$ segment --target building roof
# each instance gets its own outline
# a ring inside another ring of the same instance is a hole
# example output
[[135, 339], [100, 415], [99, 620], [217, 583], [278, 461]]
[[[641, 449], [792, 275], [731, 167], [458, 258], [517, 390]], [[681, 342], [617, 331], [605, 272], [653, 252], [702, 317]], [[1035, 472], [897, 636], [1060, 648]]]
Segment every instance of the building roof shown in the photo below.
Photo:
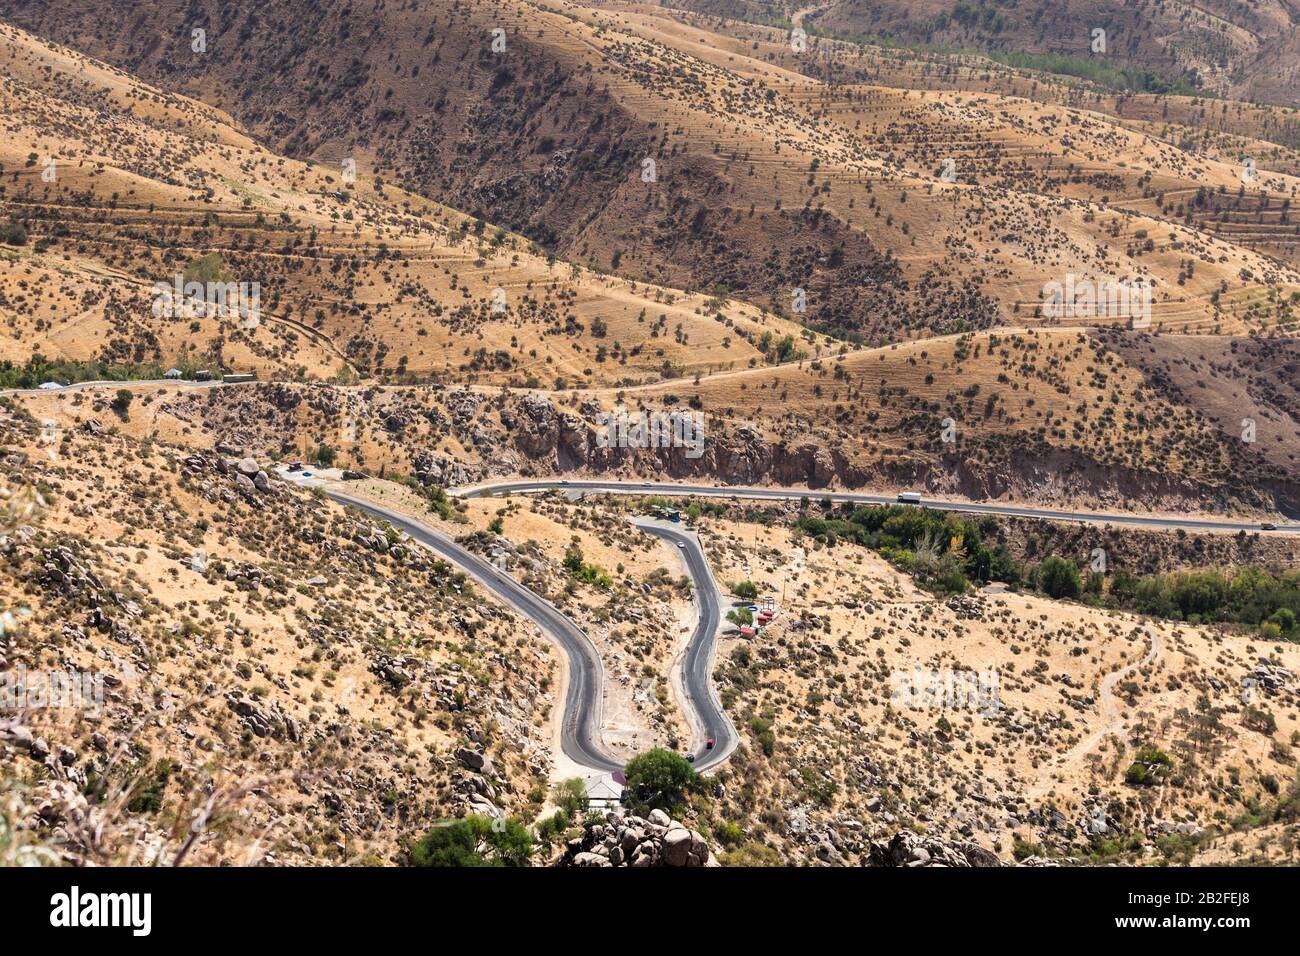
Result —
[[586, 778], [584, 782], [585, 789], [589, 800], [620, 800], [623, 788], [614, 782], [606, 775], [601, 775]]

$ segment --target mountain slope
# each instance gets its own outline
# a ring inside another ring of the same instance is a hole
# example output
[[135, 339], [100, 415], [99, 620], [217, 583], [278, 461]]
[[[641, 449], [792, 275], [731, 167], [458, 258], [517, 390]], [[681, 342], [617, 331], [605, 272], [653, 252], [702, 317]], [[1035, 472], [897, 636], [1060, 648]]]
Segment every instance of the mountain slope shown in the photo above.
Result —
[[[1209, 201], [1243, 187], [1241, 163], [1188, 153], [1176, 144], [1097, 112], [1024, 103], [1012, 96], [961, 97], [872, 87], [856, 65], [865, 53], [851, 44], [820, 43], [801, 59], [782, 30], [746, 25], [715, 32], [677, 12], [624, 4], [602, 8], [494, 0], [428, 12], [415, 5], [343, 11], [287, 0], [236, 9], [218, 22], [170, 0], [160, 3], [140, 33], [98, 37], [87, 28], [92, 17], [121, 11], [113, 0], [71, 10], [9, 1], [0, 12], [45, 34], [80, 43], [120, 66], [228, 109], [271, 147], [336, 163], [342, 160], [526, 235], [557, 255], [669, 285], [725, 292], [822, 329], [874, 341], [1033, 321], [1045, 286], [1068, 272], [1154, 282], [1157, 315], [1168, 327], [1238, 332], [1290, 318], [1257, 310], [1272, 289], [1286, 294], [1300, 286], [1290, 205], [1298, 180], [1267, 169], [1236, 204]], [[190, 52], [189, 29], [208, 28], [208, 54]], [[815, 66], [826, 55], [836, 62], [834, 86], [817, 79]], [[493, 52], [493, 29], [504, 31], [505, 50]], [[941, 174], [945, 159], [955, 160], [955, 182]], [[655, 161], [653, 182], [643, 181], [646, 159]], [[1187, 283], [1188, 257], [1196, 263], [1195, 282]], [[316, 42], [295, 43], [299, 26]]]

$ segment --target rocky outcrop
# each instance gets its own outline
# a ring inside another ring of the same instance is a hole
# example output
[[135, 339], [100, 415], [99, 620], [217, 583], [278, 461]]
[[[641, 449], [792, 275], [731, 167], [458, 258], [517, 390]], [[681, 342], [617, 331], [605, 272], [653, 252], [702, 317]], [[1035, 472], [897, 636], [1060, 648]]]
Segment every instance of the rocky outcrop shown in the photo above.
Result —
[[247, 727], [258, 737], [269, 737], [279, 740], [286, 740], [297, 743], [302, 739], [297, 720], [284, 712], [276, 702], [268, 706], [263, 706], [253, 698], [235, 691], [226, 693], [226, 699], [230, 707]]
[[566, 842], [564, 854], [552, 865], [563, 867], [655, 867], [714, 867], [720, 865], [707, 842], [701, 834], [670, 818], [662, 810], [654, 810], [645, 818], [628, 814], [620, 808], [608, 813], [604, 822], [585, 824], [583, 834]]
[[417, 480], [424, 485], [436, 485], [444, 487], [452, 487], [468, 483], [470, 479], [469, 474], [461, 463], [450, 456], [421, 451], [414, 454], [412, 458], [412, 470]]
[[243, 451], [237, 446], [223, 440], [217, 444], [214, 457], [196, 453], [186, 456], [182, 461], [185, 474], [198, 482], [199, 492], [206, 500], [232, 502], [237, 496], [256, 507], [263, 507], [264, 498], [275, 495], [276, 489], [268, 473], [255, 457], [247, 456], [230, 459], [226, 455], [240, 455]]
[[872, 841], [869, 848], [866, 865], [876, 867], [997, 867], [1003, 865], [995, 854], [973, 843], [963, 841], [949, 842], [921, 835], [904, 829], [888, 840]]

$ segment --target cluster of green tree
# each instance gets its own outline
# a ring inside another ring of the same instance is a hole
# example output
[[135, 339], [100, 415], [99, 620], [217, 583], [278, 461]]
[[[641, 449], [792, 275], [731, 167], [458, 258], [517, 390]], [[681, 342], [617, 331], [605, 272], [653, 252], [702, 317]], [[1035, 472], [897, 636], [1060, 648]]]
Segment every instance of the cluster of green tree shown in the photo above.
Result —
[[403, 482], [426, 501], [429, 511], [436, 514], [442, 519], [459, 523], [464, 523], [468, 520], [460, 510], [464, 506], [449, 496], [443, 487], [436, 485], [425, 485], [413, 476], [408, 476]]
[[567, 833], [587, 807], [587, 798], [585, 784], [581, 778], [571, 778], [554, 785], [550, 798], [557, 808], [553, 814], [537, 823], [536, 830], [539, 841], [549, 846]]
[[649, 496], [641, 499], [636, 506], [637, 510], [647, 513], [661, 512], [676, 508], [680, 511], [681, 516], [688, 524], [697, 521], [701, 516], [722, 517], [728, 512], [727, 503], [706, 500], [702, 502], [694, 499], [683, 501], [679, 499], [671, 499], [661, 496]]
[[1167, 754], [1154, 747], [1139, 748], [1125, 774], [1125, 781], [1134, 785], [1151, 785], [1163, 781], [1168, 775], [1172, 765], [1172, 760]]
[[795, 340], [792, 335], [788, 334], [777, 340], [770, 331], [765, 331], [759, 341], [758, 347], [770, 364], [780, 364], [807, 357], [806, 353], [797, 349]]
[[1261, 568], [1247, 567], [1228, 572], [1213, 570], [1137, 576], [1119, 569], [1108, 577], [1096, 572], [1083, 577], [1075, 561], [1052, 555], [1026, 573], [1027, 583], [1052, 597], [1077, 599], [1099, 606], [1111, 607], [1189, 623], [1231, 623], [1257, 626], [1264, 637], [1272, 639], [1300, 640], [1300, 570], [1291, 570], [1276, 576]]
[[[837, 36], [841, 40], [884, 48], [933, 53], [948, 56], [979, 56], [1018, 70], [1030, 70], [1078, 78], [1108, 89], [1125, 92], [1179, 95], [1218, 98], [1218, 94], [1203, 87], [1199, 76], [1194, 71], [1178, 76], [1170, 76], [1147, 69], [1125, 66], [1103, 57], [1081, 56], [963, 47], [862, 34], [855, 36]], [[813, 26], [809, 32], [823, 36], [834, 36], [833, 32]], [[946, 24], [941, 20], [935, 24], [940, 30]]]
[[485, 816], [473, 815], [459, 820], [449, 821], [436, 825], [410, 847], [408, 864], [419, 867], [522, 867], [528, 865], [534, 846], [533, 839], [527, 828], [516, 819], [493, 820]]
[[1289, 824], [1300, 824], [1300, 772], [1297, 772], [1284, 795], [1280, 793], [1281, 787], [1275, 779], [1265, 780], [1265, 788], [1275, 799], [1258, 798], [1248, 801], [1248, 810], [1232, 821], [1233, 831], [1242, 832], [1279, 822]]
[[838, 518], [828, 508], [826, 518], [804, 513], [797, 522], [799, 529], [830, 546], [846, 540], [874, 549], [903, 569], [913, 573], [920, 585], [941, 594], [962, 593], [973, 582], [984, 584], [991, 580], [1018, 583], [1022, 577], [1022, 569], [1002, 544], [989, 545], [984, 540], [992, 522], [976, 523], [948, 513], [908, 506], [860, 506], [847, 513], [841, 508]]
[[[515, 818], [494, 820], [486, 816], [474, 815], [436, 824], [410, 846], [406, 859], [408, 865], [420, 867], [520, 867], [529, 865], [535, 849], [534, 836], [524, 824]], [[624, 805], [642, 816], [657, 808], [678, 817], [692, 795], [704, 793], [703, 779], [683, 756], [665, 749], [654, 749], [632, 759], [625, 767]], [[537, 841], [548, 846], [566, 835], [588, 808], [584, 781], [575, 777], [557, 784], [550, 795], [557, 811], [536, 823]], [[743, 838], [743, 833], [734, 825], [725, 834], [736, 842]]]
[[823, 504], [825, 518], [805, 513], [796, 522], [799, 529], [831, 547], [844, 539], [873, 549], [914, 575], [919, 584], [939, 594], [961, 593], [970, 585], [995, 581], [1027, 586], [1054, 598], [1080, 600], [1096, 606], [1116, 608], [1191, 623], [1231, 623], [1255, 626], [1268, 639], [1300, 640], [1300, 569], [1278, 575], [1250, 566], [1228, 573], [1214, 570], [1140, 576], [1119, 569], [1108, 576], [1098, 573], [1083, 574], [1074, 560], [1053, 554], [1028, 568], [1013, 557], [1002, 544], [986, 544], [997, 523], [992, 518], [974, 522], [943, 512], [906, 506], [860, 506], [849, 512], [833, 510], [828, 502]]
[[993, 60], [1017, 69], [1037, 70], [1060, 75], [1074, 76], [1114, 90], [1144, 93], [1213, 97], [1213, 93], [1202, 89], [1195, 75], [1171, 77], [1150, 70], [1119, 65], [1100, 57], [1086, 57], [1012, 51], [988, 51], [981, 54]]

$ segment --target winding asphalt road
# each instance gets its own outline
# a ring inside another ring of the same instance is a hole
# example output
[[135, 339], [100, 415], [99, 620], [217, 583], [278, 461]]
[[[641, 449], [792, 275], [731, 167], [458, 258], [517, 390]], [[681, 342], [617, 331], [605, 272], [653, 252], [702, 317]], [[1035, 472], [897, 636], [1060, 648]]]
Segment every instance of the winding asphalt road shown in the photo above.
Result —
[[567, 654], [569, 679], [564, 707], [561, 740], [563, 753], [578, 764], [605, 772], [621, 771], [624, 764], [605, 753], [598, 744], [603, 694], [603, 668], [597, 650], [580, 627], [551, 604], [487, 561], [462, 547], [441, 533], [407, 516], [374, 503], [324, 488], [324, 493], [338, 503], [357, 508], [404, 531], [414, 540], [468, 573], [515, 610], [538, 625]]
[[693, 723], [703, 738], [713, 737], [715, 744], [711, 750], [707, 748], [705, 739], [694, 740], [692, 751], [696, 756], [696, 770], [705, 770], [724, 761], [736, 747], [739, 738], [733, 724], [723, 708], [712, 679], [717, 636], [722, 620], [720, 592], [698, 538], [694, 533], [644, 520], [634, 520], [634, 524], [643, 531], [661, 538], [680, 549], [692, 579], [699, 615], [697, 625], [684, 654], [682, 672], [685, 703], [692, 713]]
[[189, 389], [203, 389], [217, 387], [229, 387], [241, 384], [257, 384], [255, 383], [227, 383], [220, 380], [198, 381], [179, 379], [162, 379], [160, 380], [129, 380], [117, 381], [95, 380], [64, 385], [57, 389], [9, 389], [0, 391], [0, 397], [54, 395], [91, 389], [110, 388], [128, 388], [146, 386], [156, 386], [177, 387]]
[[[560, 743], [565, 754], [580, 765], [607, 772], [622, 770], [624, 764], [605, 753], [598, 742], [603, 692], [603, 668], [596, 648], [578, 625], [544, 599], [484, 559], [467, 550], [443, 534], [399, 512], [325, 487], [323, 493], [338, 503], [355, 508], [387, 522], [464, 571], [522, 615], [536, 623], [567, 654], [569, 675]], [[701, 735], [694, 745], [696, 770], [704, 771], [723, 762], [735, 748], [740, 738], [723, 708], [711, 676], [718, 632], [722, 621], [721, 596], [698, 538], [692, 533], [639, 520], [636, 527], [679, 547], [692, 579], [699, 612], [698, 622], [684, 655], [682, 669], [685, 704], [691, 711], [691, 722]], [[712, 737], [716, 743], [710, 751], [704, 738]]]
[[[447, 490], [452, 494], [464, 497], [481, 497], [504, 494], [538, 492], [554, 489], [563, 491], [620, 494], [644, 494], [687, 495], [765, 500], [829, 499], [838, 503], [882, 505], [898, 503], [895, 496], [782, 488], [765, 488], [656, 482], [567, 480], [562, 478], [500, 482]], [[1153, 528], [1196, 530], [1261, 532], [1261, 523], [1116, 513], [1080, 512], [926, 498], [922, 506], [935, 510]], [[1300, 534], [1300, 524], [1279, 524], [1273, 534]]]

